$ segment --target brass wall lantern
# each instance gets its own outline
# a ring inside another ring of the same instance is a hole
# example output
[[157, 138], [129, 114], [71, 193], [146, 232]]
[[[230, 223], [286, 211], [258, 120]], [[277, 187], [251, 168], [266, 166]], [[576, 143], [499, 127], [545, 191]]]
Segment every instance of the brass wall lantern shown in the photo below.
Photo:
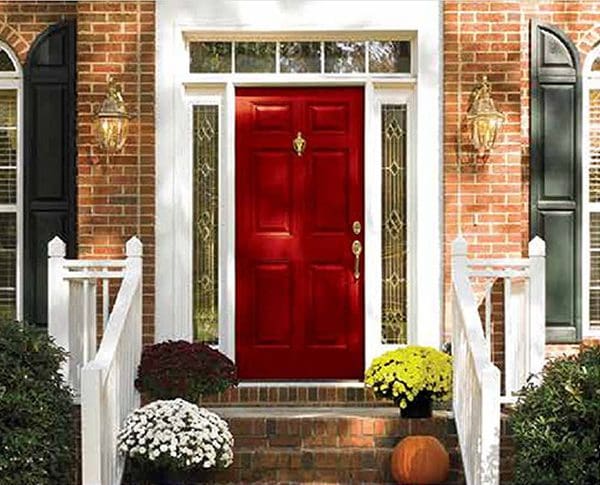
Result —
[[483, 76], [482, 82], [473, 89], [471, 96], [471, 103], [467, 115], [467, 119], [470, 124], [471, 132], [471, 140], [478, 157], [485, 158], [494, 146], [497, 135], [506, 118], [505, 114], [496, 109], [493, 99], [491, 97], [491, 88], [487, 76]]
[[106, 96], [101, 105], [95, 117], [94, 128], [97, 142], [101, 149], [108, 154], [114, 154], [121, 151], [127, 139], [129, 123], [131, 117], [126, 108], [122, 95], [120, 86], [116, 83], [112, 77], [109, 76]]

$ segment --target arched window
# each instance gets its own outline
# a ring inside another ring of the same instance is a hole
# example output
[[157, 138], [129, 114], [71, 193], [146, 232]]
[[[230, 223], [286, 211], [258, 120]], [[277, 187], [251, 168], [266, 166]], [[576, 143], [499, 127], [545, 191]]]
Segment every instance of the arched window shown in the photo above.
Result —
[[583, 322], [583, 337], [600, 335], [600, 44], [588, 55], [584, 68], [583, 119], [583, 146], [584, 150], [583, 163], [583, 246], [582, 250], [583, 298], [582, 312]]
[[22, 70], [17, 57], [5, 43], [0, 42], [0, 319], [20, 319], [21, 315], [22, 233], [21, 209], [22, 205], [21, 183], [22, 154]]

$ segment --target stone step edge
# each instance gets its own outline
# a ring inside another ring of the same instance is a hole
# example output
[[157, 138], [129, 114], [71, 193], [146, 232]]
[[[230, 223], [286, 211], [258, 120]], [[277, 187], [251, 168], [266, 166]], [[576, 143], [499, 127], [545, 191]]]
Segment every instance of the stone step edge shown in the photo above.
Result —
[[367, 388], [361, 383], [353, 383], [333, 385], [320, 384], [312, 384], [289, 384], [280, 385], [258, 384], [242, 385], [225, 391], [219, 394], [207, 396], [200, 400], [199, 404], [222, 405], [232, 404], [241, 405], [246, 403], [257, 404], [303, 403], [349, 403], [353, 405], [360, 403], [367, 405], [392, 405], [394, 404], [375, 397], [372, 390]]

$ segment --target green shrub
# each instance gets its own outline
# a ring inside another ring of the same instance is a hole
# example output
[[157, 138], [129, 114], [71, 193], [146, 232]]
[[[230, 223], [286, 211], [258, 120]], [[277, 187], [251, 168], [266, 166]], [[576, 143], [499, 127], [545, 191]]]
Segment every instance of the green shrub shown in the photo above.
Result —
[[543, 372], [543, 382], [540, 386], [529, 385], [524, 388], [511, 420], [516, 446], [516, 483], [520, 485], [600, 485], [600, 347], [584, 349], [579, 355], [557, 359], [547, 364]]
[[0, 485], [65, 485], [71, 483], [73, 444], [72, 399], [71, 394], [58, 372], [59, 367], [65, 356], [64, 352], [54, 345], [46, 335], [35, 329], [12, 322], [1, 322], [0, 327]]

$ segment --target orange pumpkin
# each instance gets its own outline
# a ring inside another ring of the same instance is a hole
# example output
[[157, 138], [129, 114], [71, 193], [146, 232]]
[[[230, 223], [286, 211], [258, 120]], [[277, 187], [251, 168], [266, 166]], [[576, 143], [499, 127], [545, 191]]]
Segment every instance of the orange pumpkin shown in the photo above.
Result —
[[393, 478], [400, 484], [409, 484], [414, 485], [443, 483], [447, 480], [449, 472], [449, 454], [441, 443], [434, 436], [409, 436], [400, 441], [394, 449], [391, 459], [391, 470]]

